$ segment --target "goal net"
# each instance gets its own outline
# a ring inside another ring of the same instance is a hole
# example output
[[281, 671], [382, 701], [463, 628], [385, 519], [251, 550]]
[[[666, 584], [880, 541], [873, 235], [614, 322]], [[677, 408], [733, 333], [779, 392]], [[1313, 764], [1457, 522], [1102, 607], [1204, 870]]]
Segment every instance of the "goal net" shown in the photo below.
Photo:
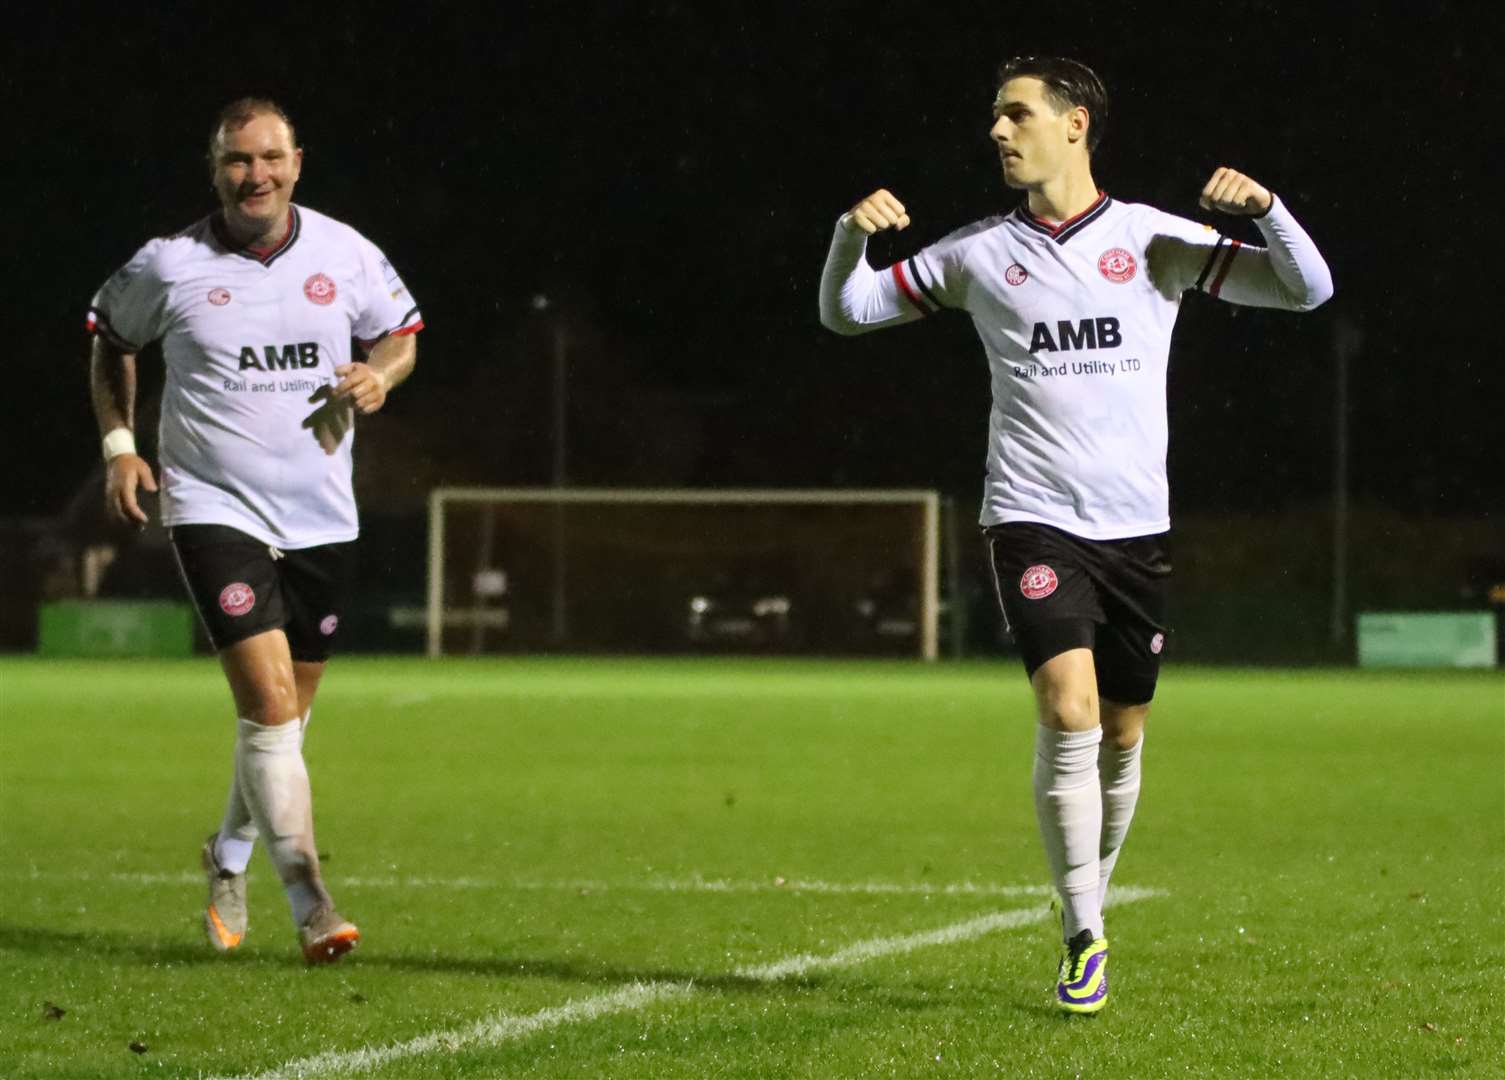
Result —
[[935, 492], [916, 490], [677, 490], [442, 488], [430, 493], [427, 647], [429, 656], [543, 651], [652, 653], [739, 652], [936, 656], [939, 612], [939, 500]]

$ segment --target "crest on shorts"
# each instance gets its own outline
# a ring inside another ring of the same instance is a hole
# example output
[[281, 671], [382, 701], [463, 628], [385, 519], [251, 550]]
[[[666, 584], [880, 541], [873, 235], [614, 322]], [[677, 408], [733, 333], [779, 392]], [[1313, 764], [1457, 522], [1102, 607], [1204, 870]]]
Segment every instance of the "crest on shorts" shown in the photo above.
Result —
[[329, 277], [323, 273], [315, 273], [305, 281], [303, 288], [306, 298], [311, 302], [317, 305], [327, 305], [333, 302], [337, 294], [335, 282]]
[[236, 582], [226, 586], [219, 595], [219, 605], [225, 613], [233, 617], [241, 616], [247, 613], [255, 606], [255, 595], [253, 589], [245, 582]]
[[1098, 268], [1103, 277], [1114, 283], [1124, 283], [1129, 281], [1136, 275], [1137, 265], [1132, 254], [1124, 248], [1116, 247], [1103, 252], [1098, 261]]
[[1053, 569], [1045, 564], [1037, 564], [1026, 569], [1019, 580], [1020, 591], [1027, 599], [1036, 600], [1042, 599], [1052, 594], [1058, 588], [1058, 578]]
[[1004, 275], [1005, 282], [1012, 286], [1017, 286], [1021, 285], [1027, 281], [1029, 277], [1028, 271], [1019, 263], [1014, 263], [1007, 268]]
[[333, 635], [338, 625], [338, 617], [334, 614], [329, 614], [323, 618], [319, 624], [319, 629], [321, 634], [327, 637]]
[[1150, 641], [1150, 650], [1153, 654], [1157, 655], [1162, 652], [1164, 645], [1164, 634], [1157, 632]]
[[229, 303], [231, 299], [231, 293], [226, 289], [222, 287], [211, 289], [207, 296], [208, 301], [211, 305], [218, 306], [223, 306]]

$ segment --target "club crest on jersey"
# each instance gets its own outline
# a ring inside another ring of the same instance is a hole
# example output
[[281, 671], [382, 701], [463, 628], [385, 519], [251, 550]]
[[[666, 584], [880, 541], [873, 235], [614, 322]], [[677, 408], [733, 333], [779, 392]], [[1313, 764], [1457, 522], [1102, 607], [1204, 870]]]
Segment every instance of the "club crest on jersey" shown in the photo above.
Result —
[[1028, 599], [1033, 600], [1043, 599], [1056, 591], [1058, 584], [1058, 577], [1052, 568], [1044, 564], [1037, 564], [1025, 570], [1019, 581], [1020, 592]]
[[1150, 649], [1152, 653], [1157, 655], [1162, 652], [1164, 645], [1164, 634], [1157, 632], [1150, 641]]
[[1129, 281], [1136, 275], [1137, 265], [1132, 253], [1122, 248], [1115, 247], [1107, 250], [1099, 257], [1098, 268], [1103, 277], [1114, 283], [1124, 283]]
[[1005, 282], [1012, 286], [1017, 286], [1021, 285], [1027, 281], [1029, 277], [1028, 271], [1023, 266], [1018, 263], [1014, 263], [1007, 268], [1004, 275]]
[[338, 618], [336, 614], [331, 614], [324, 617], [319, 624], [319, 629], [321, 634], [327, 637], [333, 635], [338, 625]]
[[212, 289], [207, 296], [208, 301], [211, 305], [218, 306], [223, 306], [229, 303], [231, 299], [231, 293], [226, 289], [221, 287]]
[[303, 288], [306, 298], [311, 302], [317, 305], [328, 305], [335, 300], [337, 292], [335, 282], [329, 277], [322, 273], [315, 273], [305, 281]]
[[233, 617], [241, 616], [247, 613], [255, 606], [255, 594], [251, 587], [243, 582], [237, 582], [226, 586], [219, 595], [219, 605], [225, 613]]

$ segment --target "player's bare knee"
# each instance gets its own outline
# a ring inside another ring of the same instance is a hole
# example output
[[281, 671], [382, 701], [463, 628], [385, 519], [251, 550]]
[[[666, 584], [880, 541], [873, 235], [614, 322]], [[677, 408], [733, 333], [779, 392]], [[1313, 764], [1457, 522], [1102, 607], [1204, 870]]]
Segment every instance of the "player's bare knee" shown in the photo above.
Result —
[[1143, 723], [1113, 726], [1109, 722], [1105, 713], [1103, 719], [1103, 744], [1119, 750], [1130, 750], [1141, 740], [1143, 732]]
[[270, 682], [260, 683], [247, 688], [240, 703], [241, 717], [263, 726], [277, 726], [300, 719], [298, 692], [292, 681], [279, 679]]
[[1054, 656], [1039, 667], [1032, 676], [1031, 682], [1035, 695], [1040, 725], [1056, 730], [1071, 732], [1091, 730], [1099, 725], [1099, 702], [1091, 652], [1085, 649], [1076, 649]]
[[1149, 705], [1125, 705], [1101, 700], [1100, 709], [1104, 744], [1120, 750], [1131, 750], [1141, 740], [1149, 711]]
[[1074, 732], [1091, 730], [1099, 725], [1099, 711], [1095, 690], [1080, 688], [1060, 686], [1037, 691], [1037, 706], [1040, 724], [1058, 731]]

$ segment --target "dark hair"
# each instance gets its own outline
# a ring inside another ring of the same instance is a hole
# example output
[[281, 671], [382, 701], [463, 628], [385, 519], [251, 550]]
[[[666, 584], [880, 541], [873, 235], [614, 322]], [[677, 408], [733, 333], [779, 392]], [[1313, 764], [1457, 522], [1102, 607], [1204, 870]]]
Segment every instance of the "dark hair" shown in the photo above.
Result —
[[232, 101], [220, 110], [211, 131], [208, 147], [208, 162], [212, 171], [217, 165], [217, 152], [221, 131], [238, 131], [258, 115], [275, 115], [287, 125], [294, 148], [298, 146], [296, 130], [291, 120], [281, 106], [271, 99], [252, 96], [247, 96]]
[[1101, 80], [1092, 69], [1077, 61], [1061, 57], [1028, 57], [1012, 57], [1001, 66], [998, 79], [999, 89], [1009, 80], [1020, 77], [1034, 77], [1042, 82], [1047, 99], [1061, 111], [1077, 107], [1085, 108], [1089, 117], [1087, 147], [1089, 154], [1096, 149], [1106, 131], [1108, 112], [1107, 92]]

